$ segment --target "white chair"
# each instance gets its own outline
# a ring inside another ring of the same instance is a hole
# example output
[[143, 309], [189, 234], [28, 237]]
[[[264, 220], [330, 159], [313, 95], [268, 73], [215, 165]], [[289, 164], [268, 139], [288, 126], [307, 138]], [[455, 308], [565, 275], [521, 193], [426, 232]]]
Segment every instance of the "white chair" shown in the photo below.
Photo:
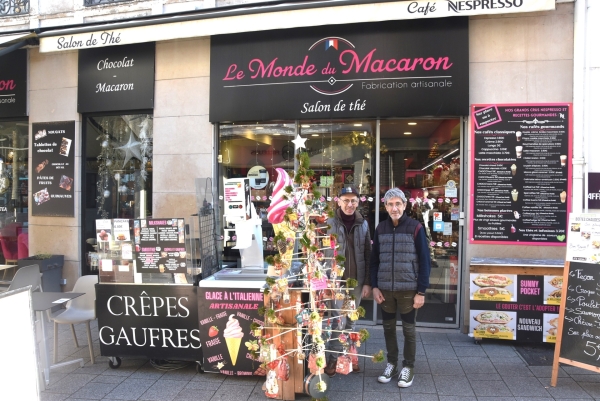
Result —
[[96, 319], [95, 306], [95, 301], [96, 297], [95, 290], [95, 286], [98, 282], [98, 276], [92, 275], [80, 277], [75, 284], [72, 292], [77, 293], [85, 293], [85, 295], [75, 298], [67, 303], [66, 310], [53, 318], [54, 322], [54, 363], [57, 363], [58, 355], [58, 324], [70, 324], [72, 333], [76, 347], [79, 347], [75, 331], [74, 324], [81, 323], [86, 323], [89, 350], [92, 364], [95, 363], [90, 327], [90, 321]]
[[41, 276], [38, 264], [33, 264], [35, 265], [25, 266], [17, 270], [9, 286], [7, 291], [13, 290], [31, 285], [32, 286], [31, 291], [34, 292], [42, 290], [41, 281]]

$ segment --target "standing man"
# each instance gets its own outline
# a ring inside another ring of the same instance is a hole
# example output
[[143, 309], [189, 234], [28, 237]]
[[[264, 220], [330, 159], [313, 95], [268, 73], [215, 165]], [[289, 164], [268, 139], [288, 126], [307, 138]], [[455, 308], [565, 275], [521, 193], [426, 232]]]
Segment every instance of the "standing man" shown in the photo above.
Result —
[[[401, 190], [394, 188], [387, 191], [384, 197], [385, 208], [390, 217], [378, 225], [375, 232], [371, 262], [371, 281], [374, 299], [381, 307], [388, 362], [383, 374], [377, 378], [380, 383], [387, 383], [399, 373], [398, 386], [403, 388], [411, 386], [414, 376], [414, 367], [416, 351], [416, 331], [415, 327], [417, 310], [423, 306], [425, 292], [429, 285], [430, 265], [430, 253], [425, 230], [421, 224], [404, 213], [407, 202], [405, 195]], [[404, 337], [404, 345], [402, 369], [398, 371], [398, 348], [396, 330], [396, 311], [400, 312]]]
[[[362, 298], [370, 295], [371, 289], [370, 283], [369, 264], [371, 257], [371, 241], [368, 223], [357, 210], [359, 202], [359, 194], [355, 187], [349, 186], [341, 188], [338, 198], [338, 207], [334, 217], [327, 220], [327, 224], [331, 227], [327, 234], [337, 234], [338, 254], [345, 257], [344, 272], [342, 279], [355, 278], [359, 284], [351, 292], [355, 299], [356, 306], [359, 306]], [[355, 331], [355, 322], [347, 317], [340, 317], [338, 309], [342, 309], [343, 301], [335, 301], [333, 308], [338, 310], [332, 311], [332, 328], [336, 330], [346, 330]], [[324, 372], [331, 377], [336, 374], [337, 354], [331, 353]], [[334, 332], [331, 339], [331, 349], [342, 352], [342, 346], [338, 339], [340, 332]], [[358, 364], [353, 364], [353, 372], [359, 372]], [[326, 252], [328, 257], [333, 257], [333, 252]]]

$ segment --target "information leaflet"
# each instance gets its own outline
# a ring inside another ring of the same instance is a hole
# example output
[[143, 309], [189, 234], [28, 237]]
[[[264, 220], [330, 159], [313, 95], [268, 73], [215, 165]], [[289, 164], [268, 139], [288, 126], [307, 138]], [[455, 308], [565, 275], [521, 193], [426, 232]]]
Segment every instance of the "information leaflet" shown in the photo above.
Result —
[[170, 218], [168, 219], [144, 219], [134, 220], [134, 242], [137, 255], [136, 273], [187, 273], [186, 259], [185, 236], [185, 228], [184, 219], [180, 218]]

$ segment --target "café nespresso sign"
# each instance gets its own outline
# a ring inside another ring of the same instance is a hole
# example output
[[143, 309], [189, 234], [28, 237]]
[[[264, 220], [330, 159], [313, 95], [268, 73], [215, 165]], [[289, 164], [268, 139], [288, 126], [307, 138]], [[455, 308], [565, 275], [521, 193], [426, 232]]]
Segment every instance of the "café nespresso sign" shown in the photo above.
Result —
[[155, 43], [146, 43], [137, 45], [119, 46], [81, 50], [79, 56], [78, 107], [78, 113], [125, 110], [152, 109], [154, 101]]
[[19, 117], [27, 115], [27, 50], [18, 50], [0, 58], [0, 117]]
[[396, 117], [422, 115], [439, 116], [468, 114], [468, 18], [448, 18], [446, 19], [342, 25], [218, 36], [211, 38], [211, 63], [210, 118], [211, 122], [226, 121], [363, 117]]

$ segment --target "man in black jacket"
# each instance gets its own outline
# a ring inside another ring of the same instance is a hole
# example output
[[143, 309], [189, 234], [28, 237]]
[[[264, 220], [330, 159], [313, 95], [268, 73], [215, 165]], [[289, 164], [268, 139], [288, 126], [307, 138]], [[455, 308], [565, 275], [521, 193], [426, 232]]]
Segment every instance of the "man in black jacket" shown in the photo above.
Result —
[[[351, 291], [357, 307], [359, 306], [362, 298], [368, 296], [371, 292], [369, 266], [371, 255], [371, 241], [368, 224], [361, 214], [356, 210], [359, 204], [359, 194], [355, 187], [347, 186], [340, 191], [338, 199], [338, 207], [333, 218], [328, 219], [327, 223], [330, 227], [328, 234], [337, 234], [338, 255], [345, 256], [344, 271], [342, 279], [355, 278], [358, 282], [358, 286]], [[355, 322], [348, 318], [339, 316], [339, 311], [335, 310], [331, 312], [333, 317], [332, 329], [355, 331]], [[332, 353], [324, 372], [330, 376], [335, 375], [336, 371], [337, 354]], [[338, 340], [339, 332], [332, 334], [331, 349], [337, 351], [342, 351], [342, 347]], [[343, 302], [338, 300], [334, 305], [334, 309], [341, 309]], [[353, 363], [353, 372], [359, 372], [359, 366]], [[332, 252], [326, 252], [327, 256], [332, 257]]]
[[[377, 378], [380, 383], [387, 383], [395, 376], [399, 374], [398, 386], [403, 388], [412, 385], [414, 374], [414, 367], [416, 351], [416, 331], [415, 327], [417, 310], [423, 306], [425, 292], [429, 285], [429, 277], [431, 265], [429, 248], [425, 230], [421, 224], [404, 213], [407, 201], [403, 192], [396, 187], [387, 191], [384, 197], [385, 206], [390, 218], [381, 222], [375, 230], [371, 260], [371, 281], [374, 299], [381, 307], [388, 363], [382, 375]], [[400, 311], [404, 337], [403, 366], [401, 371], [398, 370], [398, 348], [396, 332], [396, 312]]]

